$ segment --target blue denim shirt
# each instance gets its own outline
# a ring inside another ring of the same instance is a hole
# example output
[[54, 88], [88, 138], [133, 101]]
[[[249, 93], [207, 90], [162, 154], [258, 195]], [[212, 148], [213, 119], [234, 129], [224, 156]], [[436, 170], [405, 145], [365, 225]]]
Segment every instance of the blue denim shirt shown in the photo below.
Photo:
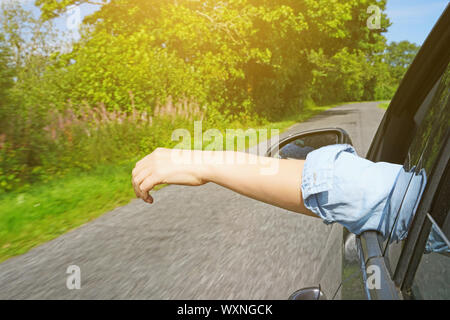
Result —
[[[358, 156], [351, 145], [330, 145], [308, 153], [302, 175], [302, 194], [305, 206], [324, 220], [326, 224], [337, 222], [344, 226], [351, 232], [357, 234], [371, 230], [380, 232], [384, 238], [390, 237], [390, 242], [402, 240], [406, 237], [410, 223], [415, 212], [426, 184], [426, 175], [423, 169], [417, 174], [413, 168], [406, 173], [402, 165], [383, 162], [373, 162]], [[434, 251], [433, 248], [442, 248], [442, 243], [434, 241], [431, 235], [427, 245], [427, 250]]]
[[377, 163], [358, 157], [353, 147], [349, 145], [331, 145], [310, 152], [307, 156], [302, 175], [302, 193], [305, 205], [310, 210], [320, 216], [327, 224], [337, 222], [341, 224], [351, 232], [357, 234], [370, 230], [378, 230], [387, 201], [402, 167], [401, 165], [381, 162]]

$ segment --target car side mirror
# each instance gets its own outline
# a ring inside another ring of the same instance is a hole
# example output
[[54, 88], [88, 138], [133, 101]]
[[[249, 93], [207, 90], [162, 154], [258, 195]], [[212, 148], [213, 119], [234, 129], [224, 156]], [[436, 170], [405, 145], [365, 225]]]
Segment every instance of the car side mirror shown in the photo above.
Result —
[[304, 288], [299, 290], [295, 292], [290, 296], [288, 300], [327, 300], [326, 296], [325, 295], [321, 290], [320, 286], [318, 287], [314, 287]]
[[330, 128], [328, 129], [320, 129], [291, 134], [269, 148], [266, 154], [267, 157], [273, 157], [285, 159], [289, 158], [294, 159], [300, 159], [304, 160], [309, 152], [327, 145], [340, 144], [352, 144], [350, 137], [345, 130], [338, 128]]

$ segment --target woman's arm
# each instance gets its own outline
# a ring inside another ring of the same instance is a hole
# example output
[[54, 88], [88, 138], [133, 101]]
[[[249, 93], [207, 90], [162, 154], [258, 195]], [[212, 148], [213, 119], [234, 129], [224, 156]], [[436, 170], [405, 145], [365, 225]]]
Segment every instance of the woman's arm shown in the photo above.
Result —
[[149, 195], [149, 191], [158, 184], [175, 184], [196, 186], [211, 182], [218, 184], [248, 197], [296, 212], [316, 217], [318, 217], [305, 207], [301, 193], [301, 180], [304, 160], [287, 160], [263, 157], [245, 153], [226, 151], [185, 151], [183, 161], [180, 150], [158, 148], [151, 154], [139, 161], [133, 171], [133, 185], [136, 195], [149, 203], [153, 203], [153, 198]]

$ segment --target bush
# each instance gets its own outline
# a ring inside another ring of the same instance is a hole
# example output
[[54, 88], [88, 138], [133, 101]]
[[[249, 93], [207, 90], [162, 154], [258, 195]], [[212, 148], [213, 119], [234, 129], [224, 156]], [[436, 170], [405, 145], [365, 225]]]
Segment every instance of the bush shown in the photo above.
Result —
[[145, 112], [140, 112], [134, 109], [130, 112], [107, 111], [102, 103], [93, 108], [86, 105], [78, 108], [77, 114], [71, 109], [50, 112], [44, 117], [29, 115], [8, 129], [10, 135], [2, 134], [0, 138], [0, 192], [9, 191], [37, 181], [47, 181], [55, 177], [60, 177], [74, 170], [88, 171], [104, 164], [118, 163], [138, 158], [153, 151], [157, 147], [170, 147], [176, 144], [171, 139], [172, 132], [175, 128], [184, 127], [188, 128], [195, 115], [199, 120], [203, 117], [201, 112], [195, 104], [186, 103], [182, 105], [169, 103], [157, 108], [157, 114], [151, 115]]

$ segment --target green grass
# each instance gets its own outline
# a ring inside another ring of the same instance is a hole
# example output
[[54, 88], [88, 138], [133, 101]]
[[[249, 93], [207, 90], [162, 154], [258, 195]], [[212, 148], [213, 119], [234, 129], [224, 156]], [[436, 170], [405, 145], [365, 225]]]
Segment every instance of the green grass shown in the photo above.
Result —
[[50, 183], [35, 185], [27, 191], [21, 193], [17, 192], [9, 193], [0, 198], [0, 261], [25, 252], [37, 245], [52, 239], [66, 232], [92, 220], [104, 213], [128, 202], [134, 195], [131, 185], [130, 174], [133, 165], [131, 164], [116, 166], [104, 166], [88, 173], [73, 173], [59, 180], [54, 180]]
[[[135, 197], [131, 184], [131, 171], [134, 166], [135, 160], [128, 163], [117, 165], [102, 166], [89, 172], [73, 172], [59, 179], [53, 179], [49, 182], [36, 184], [25, 190], [7, 193], [0, 196], [0, 262], [17, 255], [22, 254], [34, 247], [80, 226], [119, 206], [126, 204]], [[256, 128], [278, 129], [282, 132], [296, 123], [304, 121], [336, 105], [324, 106], [315, 106], [311, 104], [301, 114], [287, 117], [280, 121], [267, 123]]]
[[[280, 133], [285, 131], [297, 123], [303, 122], [311, 118], [316, 115], [321, 113], [333, 107], [344, 104], [345, 103], [339, 103], [341, 104], [336, 104], [324, 106], [317, 106], [313, 104], [310, 104], [303, 109], [301, 113], [297, 114], [288, 115], [278, 121], [268, 122], [262, 125], [256, 126], [253, 129], [257, 130], [262, 129], [267, 129], [268, 133], [267, 139], [270, 139], [271, 135], [271, 130], [278, 129]], [[245, 148], [236, 148], [233, 150], [243, 151], [242, 149], [253, 147], [256, 143], [264, 142], [258, 137], [258, 141], [246, 141]], [[232, 124], [232, 127], [238, 128], [243, 126], [239, 124]], [[226, 140], [224, 141], [224, 148], [226, 144]], [[247, 128], [243, 128], [244, 131]]]
[[382, 109], [387, 110], [388, 107], [390, 103], [390, 101], [384, 101], [386, 102], [382, 102], [378, 104], [378, 107]]
[[268, 130], [273, 129], [279, 129], [281, 133], [288, 129], [297, 123], [300, 123], [306, 121], [311, 118], [329, 109], [340, 105], [347, 104], [360, 103], [358, 102], [344, 102], [330, 105], [322, 106], [317, 106], [311, 103], [306, 106], [302, 111], [302, 112], [297, 114], [289, 115], [280, 121], [270, 122], [260, 128], [267, 128]]
[[343, 284], [342, 282], [341, 300], [365, 300], [366, 295], [364, 289], [364, 285], [363, 281], [360, 267], [358, 263], [352, 263], [346, 264], [344, 263], [343, 273], [342, 278]]

